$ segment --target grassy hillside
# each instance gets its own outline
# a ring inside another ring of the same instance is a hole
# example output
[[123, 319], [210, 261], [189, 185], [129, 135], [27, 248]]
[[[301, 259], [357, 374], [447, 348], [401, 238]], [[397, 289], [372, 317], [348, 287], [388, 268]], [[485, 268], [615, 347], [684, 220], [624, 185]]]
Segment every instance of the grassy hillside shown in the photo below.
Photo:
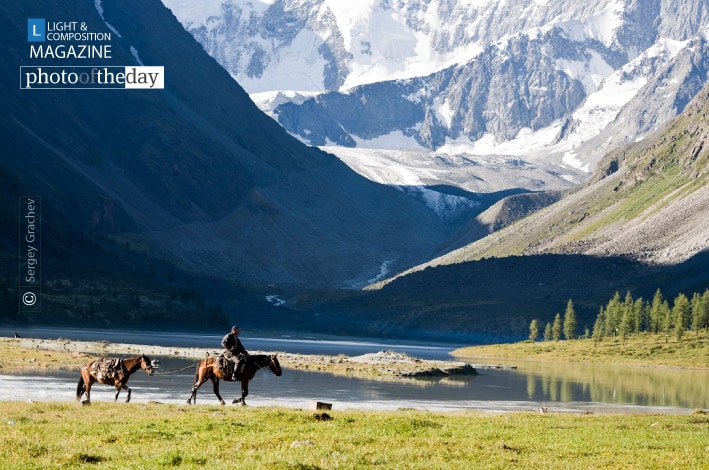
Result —
[[692, 368], [709, 368], [709, 333], [704, 331], [699, 334], [689, 333], [679, 340], [671, 336], [651, 334], [632, 335], [624, 339], [620, 337], [608, 337], [596, 343], [593, 339], [554, 341], [526, 341], [515, 343], [477, 346], [458, 349], [454, 352], [454, 356], [467, 357], [485, 357], [527, 359], [535, 359], [547, 361], [578, 362], [595, 362], [640, 365], [657, 367], [662, 366]]
[[[709, 148], [705, 144], [709, 139], [709, 87], [700, 93], [682, 114], [661, 130], [640, 142], [612, 152], [600, 162], [591, 180], [585, 185], [556, 203], [488, 237], [402, 273], [404, 275], [429, 267], [478, 260], [485, 258], [535, 254], [584, 254], [598, 256], [620, 256], [653, 264], [674, 264], [685, 261], [709, 245], [709, 174], [707, 167]], [[379, 287], [393, 278], [373, 286]]]

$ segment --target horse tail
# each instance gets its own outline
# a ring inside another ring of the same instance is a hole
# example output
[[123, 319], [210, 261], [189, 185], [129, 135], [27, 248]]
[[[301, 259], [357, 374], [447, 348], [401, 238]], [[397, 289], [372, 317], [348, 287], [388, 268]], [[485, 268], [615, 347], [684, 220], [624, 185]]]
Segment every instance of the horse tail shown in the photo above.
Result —
[[83, 377], [83, 375], [80, 375], [77, 386], [76, 395], [76, 399], [79, 400], [83, 394], [85, 390], [85, 385]]

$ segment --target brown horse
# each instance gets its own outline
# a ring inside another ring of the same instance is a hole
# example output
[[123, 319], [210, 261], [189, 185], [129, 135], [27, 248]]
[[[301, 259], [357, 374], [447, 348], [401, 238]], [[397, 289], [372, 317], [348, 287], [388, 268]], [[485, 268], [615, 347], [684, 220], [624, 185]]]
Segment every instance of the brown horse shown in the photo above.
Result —
[[124, 359], [112, 358], [102, 358], [88, 363], [81, 368], [81, 375], [77, 385], [76, 400], [79, 401], [84, 393], [86, 394], [86, 400], [81, 404], [90, 405], [90, 394], [91, 386], [96, 382], [108, 385], [114, 385], [117, 389], [114, 399], [116, 402], [121, 390], [127, 390], [127, 395], [126, 402], [129, 402], [131, 397], [131, 389], [125, 384], [128, 382], [130, 375], [140, 369], [145, 370], [149, 376], [154, 374], [154, 367], [150, 359], [144, 355]]
[[[276, 355], [262, 355], [252, 355], [246, 356], [246, 361], [240, 377], [241, 387], [241, 398], [234, 399], [232, 403], [241, 403], [245, 406], [245, 398], [248, 394], [248, 382], [253, 379], [257, 371], [266, 367], [277, 376], [282, 376], [282, 371]], [[213, 381], [213, 390], [222, 405], [226, 404], [219, 393], [219, 380], [233, 381], [231, 377], [225, 376], [219, 368], [215, 357], [210, 357], [198, 364], [195, 374], [194, 384], [186, 404], [196, 403], [196, 397], [197, 391], [202, 384], [208, 380]]]

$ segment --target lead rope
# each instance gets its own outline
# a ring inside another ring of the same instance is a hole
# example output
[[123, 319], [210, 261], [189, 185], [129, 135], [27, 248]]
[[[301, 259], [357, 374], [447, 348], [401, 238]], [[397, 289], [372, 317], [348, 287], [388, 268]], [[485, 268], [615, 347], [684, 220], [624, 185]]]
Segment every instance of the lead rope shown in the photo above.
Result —
[[199, 361], [195, 363], [182, 368], [169, 370], [168, 371], [160, 372], [155, 371], [153, 375], [164, 375], [173, 373], [185, 370], [197, 366], [195, 365], [199, 365], [201, 361]]
[[[182, 368], [169, 370], [170, 371], [159, 372], [155, 371], [153, 375], [163, 375], [177, 372], [185, 370], [200, 364], [201, 361], [199, 361], [195, 363]], [[273, 360], [271, 357], [268, 362], [264, 365], [261, 365], [255, 364], [258, 368], [259, 370], [263, 368], [268, 366]], [[212, 364], [212, 367], [215, 367], [215, 364]]]

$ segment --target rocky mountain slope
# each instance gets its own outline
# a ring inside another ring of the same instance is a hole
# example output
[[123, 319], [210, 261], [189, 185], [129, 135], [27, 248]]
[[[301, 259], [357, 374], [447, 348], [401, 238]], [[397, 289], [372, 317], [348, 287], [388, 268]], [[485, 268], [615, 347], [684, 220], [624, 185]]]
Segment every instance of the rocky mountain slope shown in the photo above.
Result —
[[[0, 31], [5, 49], [0, 87], [0, 152], [2, 280], [16, 290], [19, 215], [16, 202], [21, 195], [41, 196], [43, 229], [43, 283], [56, 286], [71, 285], [78, 301], [77, 285], [98, 285], [101, 295], [86, 300], [122, 303], [109, 293], [119, 284], [132, 284], [135, 303], [163, 311], [180, 293], [156, 300], [139, 290], [149, 282], [169, 284], [176, 279], [188, 279], [189, 289], [209, 285], [221, 298], [269, 289], [269, 284], [301, 288], [348, 286], [380, 272], [381, 263], [404, 266], [433, 252], [462, 223], [458, 218], [442, 218], [425, 201], [359, 176], [334, 156], [301, 144], [260, 111], [236, 82], [208, 55], [159, 1], [102, 1], [64, 6], [49, 2], [6, 1], [0, 8]], [[143, 64], [165, 66], [165, 90], [20, 90], [16, 79], [22, 65], [87, 65], [84, 59], [29, 60], [28, 56], [27, 17], [66, 18], [87, 23], [89, 31], [113, 31], [111, 60], [97, 60], [98, 65], [135, 65], [139, 57]], [[70, 305], [58, 313], [83, 309]]]
[[[605, 305], [615, 292], [651, 299], [658, 287], [669, 300], [681, 292], [689, 295], [709, 288], [709, 184], [708, 155], [709, 87], [705, 87], [679, 117], [644, 140], [616, 150], [605, 157], [588, 183], [543, 209], [464, 247], [373, 285], [357, 295], [341, 296], [325, 303], [303, 298], [301, 303], [321, 312], [339, 310], [340, 320], [397, 334], [418, 334], [422, 337], [465, 338], [469, 341], [488, 341], [525, 338], [530, 320], [552, 321], [556, 313], [563, 312], [569, 299], [573, 299], [581, 329], [590, 328], [600, 306]], [[492, 212], [497, 217], [508, 200], [502, 200]], [[476, 219], [481, 223], [488, 220], [484, 212]], [[386, 319], [376, 315], [382, 311], [388, 312]]]
[[591, 181], [554, 204], [504, 230], [434, 260], [418, 268], [469, 261], [490, 257], [547, 254], [579, 254], [595, 256], [620, 256], [647, 264], [670, 265], [682, 263], [709, 247], [709, 171], [707, 167], [709, 132], [709, 87], [705, 87], [681, 115], [643, 141], [623, 147], [608, 154], [599, 165]]
[[[655, 0], [644, 2], [629, 0], [603, 0], [591, 3], [573, 0], [507, 2], [466, 0], [421, 2], [410, 0], [396, 2], [362, 1], [355, 4], [328, 0], [276, 0], [264, 2], [210, 0], [198, 11], [183, 0], [164, 0], [188, 30], [288, 131], [311, 145], [387, 149], [417, 148], [470, 156], [511, 155], [533, 162], [544, 161], [589, 173], [608, 150], [643, 137], [680, 112], [707, 81], [709, 8], [704, 0]], [[495, 190], [508, 189], [501, 180]]]

